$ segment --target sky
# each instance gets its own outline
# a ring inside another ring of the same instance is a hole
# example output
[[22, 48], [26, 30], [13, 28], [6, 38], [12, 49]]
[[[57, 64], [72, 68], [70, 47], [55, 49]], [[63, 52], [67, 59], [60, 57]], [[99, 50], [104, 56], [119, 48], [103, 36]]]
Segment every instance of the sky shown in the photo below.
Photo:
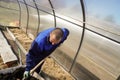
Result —
[[120, 26], [120, 15], [119, 17], [120, 13], [120, 0], [84, 0], [85, 2], [85, 4], [87, 7], [88, 14], [89, 13], [96, 15], [99, 15], [103, 17], [111, 16], [115, 18], [114, 19], [117, 25], [118, 23]]

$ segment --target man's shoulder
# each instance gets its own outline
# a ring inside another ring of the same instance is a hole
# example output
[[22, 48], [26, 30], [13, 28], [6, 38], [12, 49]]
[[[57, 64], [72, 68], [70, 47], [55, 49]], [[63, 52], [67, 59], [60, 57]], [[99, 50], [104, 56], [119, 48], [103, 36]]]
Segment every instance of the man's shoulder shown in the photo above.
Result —
[[41, 42], [45, 41], [45, 40], [47, 36], [48, 35], [43, 34], [39, 34], [36, 38], [35, 41], [37, 42]]

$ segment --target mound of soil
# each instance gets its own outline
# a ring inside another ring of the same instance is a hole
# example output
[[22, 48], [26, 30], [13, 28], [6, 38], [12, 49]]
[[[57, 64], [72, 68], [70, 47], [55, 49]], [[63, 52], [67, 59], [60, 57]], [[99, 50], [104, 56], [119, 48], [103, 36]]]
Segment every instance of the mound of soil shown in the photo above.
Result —
[[67, 72], [59, 65], [56, 63], [54, 59], [50, 58], [46, 58], [45, 63], [43, 65], [42, 70], [48, 75], [53, 79], [51, 80], [74, 80], [72, 76]]

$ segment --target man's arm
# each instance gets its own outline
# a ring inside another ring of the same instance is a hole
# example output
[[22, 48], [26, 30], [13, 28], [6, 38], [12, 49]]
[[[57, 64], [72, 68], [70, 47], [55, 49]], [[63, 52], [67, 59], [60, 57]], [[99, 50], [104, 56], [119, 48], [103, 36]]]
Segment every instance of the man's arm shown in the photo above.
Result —
[[35, 63], [37, 59], [40, 55], [41, 51], [40, 47], [39, 47], [37, 42], [35, 40], [32, 44], [30, 49], [27, 55], [26, 56], [26, 69], [24, 70], [29, 71], [36, 65]]
[[36, 40], [34, 40], [29, 51], [26, 56], [26, 66], [25, 71], [23, 75], [23, 78], [26, 79], [30, 76], [30, 70], [33, 69], [36, 64], [35, 65], [36, 57], [37, 56], [39, 56], [40, 50], [38, 44], [34, 41]]
[[62, 29], [64, 33], [64, 35], [61, 42], [62, 43], [66, 40], [69, 35], [70, 32], [69, 31], [67, 28], [62, 28]]

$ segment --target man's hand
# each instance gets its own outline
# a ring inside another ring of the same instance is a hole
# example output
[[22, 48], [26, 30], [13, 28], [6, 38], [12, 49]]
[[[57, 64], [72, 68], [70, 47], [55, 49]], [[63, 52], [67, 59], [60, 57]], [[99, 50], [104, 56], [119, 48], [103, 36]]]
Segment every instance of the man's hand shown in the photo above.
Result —
[[30, 77], [30, 72], [29, 71], [25, 71], [23, 75], [23, 78], [26, 79]]

